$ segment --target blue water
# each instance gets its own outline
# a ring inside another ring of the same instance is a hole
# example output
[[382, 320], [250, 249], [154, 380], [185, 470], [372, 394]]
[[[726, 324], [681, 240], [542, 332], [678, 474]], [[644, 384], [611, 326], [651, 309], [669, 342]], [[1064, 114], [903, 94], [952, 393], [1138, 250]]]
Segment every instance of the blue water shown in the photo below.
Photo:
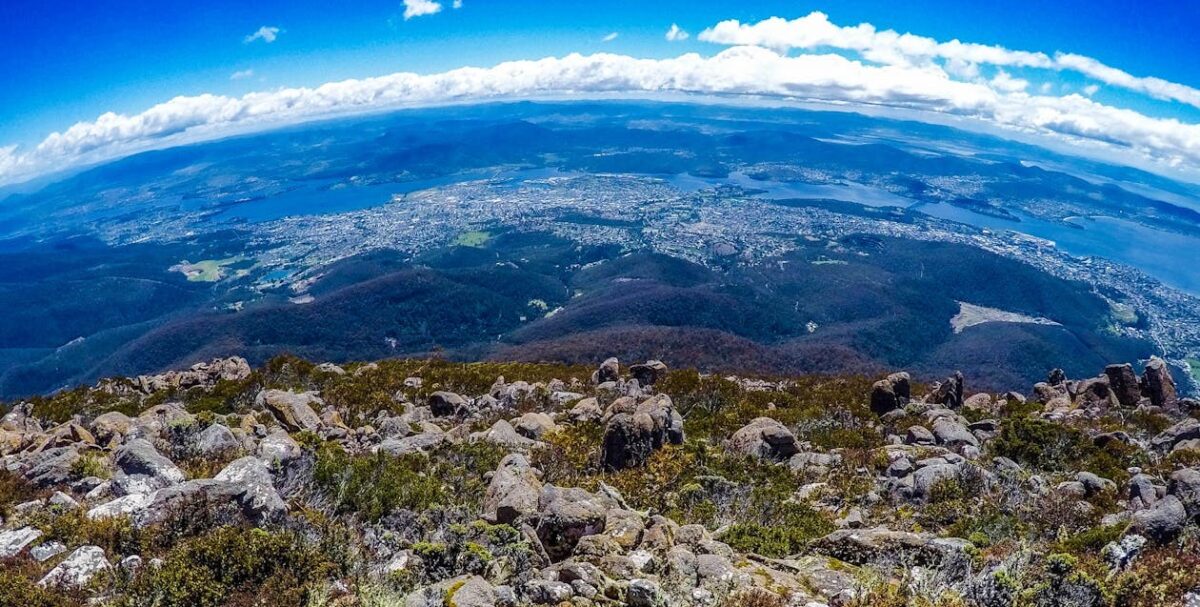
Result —
[[1074, 227], [1022, 215], [1020, 222], [980, 214], [944, 203], [920, 206], [920, 212], [944, 219], [995, 230], [1010, 230], [1053, 241], [1058, 248], [1072, 255], [1100, 257], [1137, 268], [1169, 285], [1200, 296], [1200, 235], [1187, 235], [1155, 229], [1135, 222], [1109, 217], [1076, 218], [1072, 222]]
[[817, 200], [828, 199], [854, 203], [874, 207], [908, 207], [914, 204], [914, 200], [874, 187], [854, 182], [827, 185], [756, 180], [743, 173], [733, 172], [726, 178], [714, 178], [698, 177], [686, 174], [675, 175], [668, 179], [671, 184], [685, 192], [692, 192], [721, 185], [735, 185], [746, 189], [759, 191], [758, 196], [774, 200], [787, 199], [808, 199]]

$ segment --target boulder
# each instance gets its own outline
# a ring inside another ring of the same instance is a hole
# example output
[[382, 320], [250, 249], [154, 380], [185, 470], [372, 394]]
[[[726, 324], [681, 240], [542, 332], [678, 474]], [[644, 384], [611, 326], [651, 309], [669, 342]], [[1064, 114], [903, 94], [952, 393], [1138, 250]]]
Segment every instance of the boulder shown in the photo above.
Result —
[[933, 424], [932, 432], [938, 444], [948, 448], [955, 449], [966, 446], [979, 447], [979, 441], [964, 425], [952, 419], [946, 418], [939, 418]]
[[247, 456], [231, 462], [215, 476], [214, 480], [240, 484], [244, 489], [239, 497], [251, 518], [259, 521], [276, 519], [287, 512], [288, 506], [275, 488], [273, 474], [263, 461], [255, 457]]
[[42, 536], [42, 531], [33, 527], [23, 527], [18, 529], [5, 531], [0, 532], [0, 560], [11, 558], [19, 554], [35, 541]]
[[185, 474], [172, 461], [158, 453], [154, 446], [144, 439], [130, 439], [115, 452], [114, 461], [119, 471], [113, 478], [114, 487], [122, 494], [146, 493], [181, 482], [185, 479]]
[[46, 487], [67, 483], [75, 476], [74, 467], [76, 461], [80, 459], [80, 454], [74, 446], [47, 449], [30, 455], [23, 460], [28, 467], [22, 475], [35, 486]]
[[568, 418], [572, 421], [578, 423], [595, 422], [599, 421], [603, 418], [604, 413], [598, 403], [597, 399], [593, 397], [583, 399], [576, 403], [568, 413]]
[[1185, 419], [1168, 428], [1152, 439], [1151, 443], [1158, 451], [1170, 451], [1177, 444], [1187, 440], [1200, 439], [1200, 420], [1192, 418], [1185, 418]]
[[1167, 494], [1176, 497], [1184, 507], [1189, 518], [1200, 516], [1200, 470], [1193, 468], [1183, 468], [1171, 474], [1167, 487]]
[[201, 454], [207, 456], [215, 456], [235, 451], [241, 448], [241, 442], [237, 439], [229, 428], [219, 423], [213, 423], [196, 436], [196, 450]]
[[933, 433], [925, 427], [914, 425], [907, 429], [904, 441], [906, 444], [913, 445], [930, 446], [936, 444], [936, 439]]
[[298, 393], [280, 390], [271, 389], [260, 391], [255, 400], [256, 406], [267, 411], [281, 424], [290, 431], [295, 432], [307, 430], [315, 433], [321, 429], [322, 423], [316, 411], [324, 406], [324, 402], [313, 392]]
[[540, 518], [536, 533], [548, 555], [556, 561], [569, 556], [582, 537], [603, 532], [608, 510], [621, 507], [619, 503], [602, 494], [593, 494], [579, 488], [561, 488], [546, 484], [539, 495], [538, 506]]
[[441, 391], [436, 391], [428, 396], [428, 405], [435, 417], [444, 417], [453, 415], [457, 415], [467, 410], [469, 404], [466, 398], [453, 392]]
[[913, 496], [919, 498], [925, 498], [929, 497], [932, 489], [940, 482], [956, 480], [960, 478], [961, 471], [958, 465], [946, 463], [936, 463], [919, 467], [913, 474]]
[[631, 365], [629, 369], [630, 374], [636, 379], [641, 386], [647, 386], [652, 385], [665, 376], [668, 370], [667, 366], [663, 362], [656, 360], [651, 360], [644, 363]]
[[285, 463], [299, 458], [303, 453], [302, 447], [286, 432], [280, 428], [260, 440], [257, 450], [257, 456], [269, 463]]
[[1120, 405], [1125, 408], [1133, 408], [1137, 406], [1141, 398], [1141, 392], [1137, 376], [1131, 364], [1120, 364], [1108, 365], [1104, 371], [1114, 395]]
[[889, 412], [900, 408], [907, 404], [911, 397], [911, 380], [908, 373], [894, 373], [883, 379], [873, 383], [870, 399], [870, 404], [872, 411], [879, 415], [883, 415]]
[[1168, 365], [1162, 358], [1152, 357], [1145, 367], [1141, 382], [1142, 392], [1149, 397], [1153, 406], [1168, 410], [1178, 410], [1178, 397], [1175, 383]]
[[70, 587], [79, 588], [85, 586], [98, 574], [111, 568], [103, 549], [97, 546], [82, 546], [72, 553], [38, 582], [38, 586], [49, 587]]
[[964, 397], [965, 381], [962, 373], [956, 371], [953, 375], [937, 386], [934, 391], [927, 399], [928, 402], [944, 405], [946, 408], [955, 409], [960, 408], [964, 402]]
[[92, 432], [98, 440], [103, 443], [107, 443], [115, 438], [123, 437], [128, 434], [133, 425], [133, 420], [124, 414], [116, 411], [110, 411], [97, 416], [90, 425]]
[[391, 439], [385, 440], [378, 445], [377, 450], [394, 455], [402, 455], [414, 453], [426, 453], [433, 450], [448, 440], [444, 432], [436, 432], [428, 431], [398, 439]]
[[596, 384], [600, 384], [608, 382], [614, 382], [619, 380], [619, 376], [620, 368], [618, 359], [610, 357], [603, 362], [593, 374], [592, 378], [592, 382]]
[[537, 441], [527, 438], [519, 434], [507, 420], [502, 419], [497, 421], [487, 430], [470, 434], [470, 440], [477, 442], [486, 442], [510, 449], [526, 450], [538, 444]]
[[494, 524], [511, 524], [517, 520], [537, 513], [542, 487], [537, 470], [533, 468], [526, 457], [521, 454], [510, 454], [503, 459], [492, 477], [484, 497], [482, 518]]
[[761, 417], [753, 420], [747, 425], [735, 432], [727, 442], [726, 447], [731, 452], [746, 456], [777, 462], [784, 461], [800, 452], [800, 445], [794, 434], [779, 422], [771, 418]]
[[537, 412], [532, 412], [525, 414], [514, 420], [513, 427], [518, 434], [526, 438], [533, 440], [539, 440], [547, 434], [557, 429], [557, 426], [552, 418], [548, 414]]
[[630, 411], [627, 404], [618, 404], [624, 399], [618, 399], [610, 408], [608, 421], [605, 428], [602, 446], [602, 464], [606, 470], [614, 471], [642, 465], [654, 451], [666, 444], [683, 444], [682, 419], [674, 409], [670, 398], [664, 395], [658, 395], [642, 402]]
[[886, 569], [893, 568], [911, 568], [917, 566], [935, 569], [948, 580], [961, 580], [970, 574], [972, 546], [965, 540], [954, 538], [940, 538], [931, 535], [889, 530], [885, 528], [867, 529], [846, 529], [835, 531], [813, 543], [812, 548], [815, 552], [858, 566], [869, 566]]
[[1132, 516], [1128, 532], [1144, 536], [1157, 543], [1165, 543], [1177, 537], [1187, 523], [1188, 515], [1183, 503], [1173, 495], [1169, 495], [1155, 503], [1152, 507], [1134, 512]]

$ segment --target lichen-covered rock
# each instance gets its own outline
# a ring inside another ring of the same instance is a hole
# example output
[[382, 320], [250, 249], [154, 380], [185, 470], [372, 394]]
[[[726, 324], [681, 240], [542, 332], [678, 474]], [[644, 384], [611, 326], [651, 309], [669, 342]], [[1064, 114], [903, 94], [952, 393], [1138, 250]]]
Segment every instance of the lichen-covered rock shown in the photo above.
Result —
[[483, 519], [493, 523], [511, 524], [519, 519], [537, 513], [542, 486], [538, 473], [531, 465], [524, 455], [517, 453], [505, 457], [493, 475], [483, 500]]
[[42, 536], [42, 531], [33, 527], [21, 527], [23, 528], [6, 531], [0, 531], [0, 559], [5, 559], [13, 557], [20, 553], [28, 547], [35, 541]]
[[280, 390], [262, 390], [255, 399], [256, 406], [266, 410], [280, 423], [290, 431], [295, 432], [305, 430], [318, 433], [322, 426], [322, 422], [316, 411], [323, 407], [324, 403], [315, 393], [309, 392], [298, 393]]
[[97, 575], [111, 568], [103, 549], [97, 546], [83, 546], [77, 549], [39, 581], [38, 585], [43, 586], [83, 587]]
[[114, 487], [123, 495], [149, 492], [181, 482], [185, 479], [185, 474], [169, 459], [160, 454], [149, 441], [134, 438], [129, 440], [114, 453], [114, 461], [119, 470], [113, 479]]
[[682, 419], [674, 409], [670, 397], [659, 395], [645, 400], [630, 411], [627, 406], [616, 402], [611, 406], [603, 438], [601, 461], [606, 470], [619, 470], [642, 465], [654, 451], [666, 444], [683, 444], [683, 428]]
[[747, 425], [735, 432], [726, 444], [727, 449], [741, 455], [778, 462], [786, 460], [800, 451], [799, 443], [793, 433], [774, 418], [760, 417], [753, 420]]

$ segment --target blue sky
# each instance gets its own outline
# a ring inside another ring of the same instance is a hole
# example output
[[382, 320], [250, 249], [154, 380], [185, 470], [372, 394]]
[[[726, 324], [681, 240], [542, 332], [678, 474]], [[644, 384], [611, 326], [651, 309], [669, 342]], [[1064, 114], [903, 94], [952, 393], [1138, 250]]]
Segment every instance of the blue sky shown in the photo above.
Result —
[[[751, 23], [774, 16], [793, 19], [820, 9], [839, 27], [868, 22], [879, 28], [1029, 51], [1078, 53], [1138, 76], [1153, 76], [1192, 87], [1200, 87], [1200, 37], [1200, 3], [1061, 0], [1057, 2], [971, 2], [935, 0], [836, 2], [779, 1], [707, 2], [700, 0], [557, 2], [522, 0], [465, 0], [457, 10], [446, 0], [440, 13], [405, 20], [402, 0], [362, 0], [352, 3], [294, 0], [179, 2], [4, 0], [0, 10], [0, 145], [34, 146], [47, 134], [110, 111], [132, 115], [173, 97], [208, 93], [236, 97], [246, 93], [409, 71], [428, 75], [463, 66], [491, 66], [507, 60], [608, 52], [639, 58], [668, 58], [692, 51], [711, 57], [725, 47], [700, 40], [696, 34], [727, 18]], [[1102, 87], [1091, 95], [1096, 101], [1188, 123], [1200, 123], [1200, 107], [1152, 98], [1117, 87]], [[1075, 73], [1056, 74], [1053, 93], [1068, 93], [1086, 86], [1089, 80]], [[663, 35], [673, 22], [692, 34], [686, 41], [668, 42]], [[245, 39], [263, 26], [280, 29], [273, 42]], [[1025, 69], [1006, 70], [1015, 78], [1028, 76]]]

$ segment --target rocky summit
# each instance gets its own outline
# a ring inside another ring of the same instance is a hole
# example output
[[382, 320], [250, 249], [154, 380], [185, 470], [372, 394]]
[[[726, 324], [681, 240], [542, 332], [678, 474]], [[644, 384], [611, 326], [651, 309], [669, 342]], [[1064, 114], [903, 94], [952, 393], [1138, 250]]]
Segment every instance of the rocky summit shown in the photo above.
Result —
[[240, 358], [216, 360], [160, 375], [122, 378], [4, 405], [0, 426], [0, 606], [288, 606], [512, 607], [534, 605], [665, 607], [999, 607], [1200, 605], [1200, 404], [1182, 396], [1164, 362], [1110, 365], [1076, 379], [1057, 369], [1024, 392], [979, 393], [961, 372], [931, 384], [901, 371], [881, 376], [738, 377], [675, 369], [655, 360], [626, 365], [611, 357], [597, 367], [518, 363], [455, 363], [438, 360], [391, 360], [342, 366], [279, 356], [256, 370]]

